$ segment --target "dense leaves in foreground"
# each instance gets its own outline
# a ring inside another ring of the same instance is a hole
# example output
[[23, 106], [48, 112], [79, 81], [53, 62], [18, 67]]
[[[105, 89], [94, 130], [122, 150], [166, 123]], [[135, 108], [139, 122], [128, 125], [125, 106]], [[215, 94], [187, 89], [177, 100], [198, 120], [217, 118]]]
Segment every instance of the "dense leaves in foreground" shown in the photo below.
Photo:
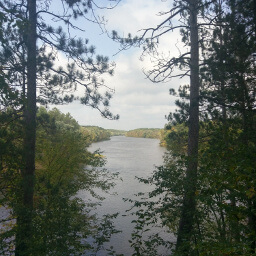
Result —
[[[109, 102], [114, 92], [104, 82], [102, 75], [113, 75], [114, 63], [110, 63], [108, 57], [96, 54], [94, 46], [89, 45], [88, 39], [78, 37], [78, 31], [83, 33], [86, 20], [102, 24], [95, 10], [100, 7], [92, 1], [71, 1], [67, 0], [53, 1], [45, 0], [41, 1], [31, 0], [0, 0], [0, 92], [1, 90], [0, 103], [1, 115], [6, 116], [1, 124], [1, 133], [3, 130], [3, 150], [9, 150], [9, 161], [13, 164], [6, 167], [6, 159], [1, 159], [4, 171], [2, 175], [14, 175], [19, 185], [13, 199], [21, 203], [19, 207], [15, 208], [16, 221], [15, 256], [26, 256], [38, 254], [32, 252], [34, 248], [31, 243], [34, 239], [34, 200], [36, 189], [36, 162], [36, 138], [38, 133], [36, 123], [37, 103], [44, 105], [69, 103], [79, 98], [82, 104], [98, 109], [102, 116], [111, 119], [118, 119], [118, 115], [113, 115], [109, 109]], [[19, 128], [18, 134], [12, 134], [10, 128], [13, 123], [15, 132]], [[82, 95], [75, 95], [79, 86], [83, 91]], [[13, 138], [18, 138], [18, 142], [13, 143]], [[11, 160], [11, 154], [18, 156]], [[19, 126], [13, 120], [19, 120]], [[10, 137], [6, 140], [5, 135]]]
[[[134, 255], [158, 255], [192, 256], [217, 255], [221, 256], [234, 255], [252, 256], [256, 254], [256, 157], [256, 120], [256, 85], [256, 65], [255, 58], [256, 22], [255, 1], [228, 0], [218, 1], [181, 1], [177, 0], [172, 10], [160, 14], [168, 16], [158, 27], [146, 29], [144, 35], [148, 32], [153, 36], [147, 40], [145, 48], [158, 60], [154, 70], [148, 73], [149, 78], [166, 80], [175, 75], [170, 68], [178, 67], [181, 72], [181, 76], [188, 74], [192, 58], [189, 52], [184, 54], [180, 52], [179, 58], [163, 58], [161, 53], [157, 54], [158, 36], [181, 27], [182, 40], [188, 49], [191, 45], [189, 25], [191, 20], [188, 9], [182, 4], [193, 3], [198, 6], [199, 16], [198, 23], [200, 39], [199, 43], [200, 59], [199, 72], [200, 76], [199, 103], [199, 126], [198, 153], [193, 157], [188, 154], [188, 146], [191, 139], [188, 134], [188, 128], [191, 123], [191, 115], [189, 99], [191, 92], [191, 84], [181, 86], [178, 93], [171, 89], [171, 94], [179, 97], [176, 102], [177, 110], [169, 115], [169, 122], [166, 127], [165, 136], [168, 151], [165, 156], [164, 165], [157, 168], [151, 177], [140, 181], [152, 185], [152, 191], [144, 196], [144, 200], [135, 201], [134, 205], [140, 208], [132, 213], [138, 216], [132, 237], [131, 244], [134, 248]], [[183, 216], [192, 216], [185, 220], [191, 224], [180, 244], [178, 250], [176, 240], [173, 236], [179, 237], [180, 220]], [[156, 240], [151, 237], [146, 238], [149, 225], [157, 226], [170, 232], [159, 240], [160, 233], [155, 234]], [[186, 172], [190, 163], [199, 160], [196, 175], [191, 178]], [[188, 197], [193, 199], [195, 207], [193, 217], [190, 213], [191, 207], [184, 208], [184, 203]], [[174, 19], [175, 15], [183, 22], [177, 25]], [[196, 190], [189, 190], [190, 186]]]
[[[104, 159], [98, 154], [91, 153], [86, 150], [88, 146], [87, 137], [81, 132], [81, 128], [75, 120], [68, 114], [62, 114], [56, 109], [49, 111], [40, 107], [37, 116], [36, 174], [34, 197], [34, 211], [32, 220], [33, 239], [29, 241], [31, 250], [29, 255], [81, 255], [86, 251], [92, 255], [98, 250], [103, 242], [107, 241], [111, 233], [115, 232], [111, 222], [111, 216], [105, 216], [101, 222], [91, 211], [95, 205], [88, 199], [94, 196], [99, 200], [93, 189], [97, 188], [106, 191], [114, 185], [115, 175], [110, 175], [104, 168], [99, 171], [95, 167], [104, 166]], [[15, 219], [20, 208], [20, 195], [19, 191], [21, 179], [19, 171], [21, 149], [20, 128], [20, 119], [11, 122], [7, 129], [1, 129], [1, 174], [0, 178], [1, 184], [1, 212], [5, 213], [5, 217], [1, 221], [1, 234], [0, 255], [11, 255], [14, 251], [14, 238], [16, 231]], [[81, 190], [87, 191], [88, 198], [82, 200], [76, 194]], [[1, 114], [1, 120], [7, 115], [11, 116], [11, 111]], [[101, 239], [104, 232], [104, 240]]]
[[[202, 122], [200, 128], [199, 168], [196, 195], [197, 206], [193, 237], [194, 241], [190, 242], [193, 250], [189, 255], [237, 255], [250, 256], [255, 255], [254, 246], [256, 237], [255, 228], [255, 223], [256, 173], [255, 169], [256, 139], [254, 134], [251, 130], [249, 144], [244, 143], [245, 132], [243, 128], [243, 121], [239, 118], [231, 118], [226, 120], [225, 127], [222, 122], [214, 121]], [[186, 149], [187, 133], [186, 135], [184, 125], [177, 125], [168, 130], [168, 150], [164, 158], [164, 165], [158, 167], [150, 178], [138, 180], [154, 187], [152, 191], [143, 195], [139, 194], [138, 201], [134, 201], [135, 208], [131, 212], [138, 217], [132, 235], [131, 243], [136, 253], [133, 255], [170, 255], [175, 248], [176, 241], [175, 237], [177, 233], [182, 206], [184, 189], [188, 185], [184, 180], [187, 160]], [[153, 235], [147, 236], [147, 232], [155, 229], [160, 231]], [[222, 132], [226, 129], [225, 134]]]

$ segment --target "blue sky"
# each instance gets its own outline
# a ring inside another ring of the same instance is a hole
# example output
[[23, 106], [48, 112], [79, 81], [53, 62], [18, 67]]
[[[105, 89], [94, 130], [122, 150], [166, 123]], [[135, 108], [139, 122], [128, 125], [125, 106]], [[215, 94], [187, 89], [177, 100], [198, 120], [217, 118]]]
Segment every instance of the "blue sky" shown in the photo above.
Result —
[[[174, 111], [175, 107], [174, 104], [175, 98], [169, 95], [169, 88], [178, 88], [179, 84], [185, 84], [187, 80], [173, 79], [167, 83], [161, 84], [154, 84], [147, 79], [141, 69], [149, 70], [152, 65], [149, 57], [144, 58], [144, 61], [139, 60], [143, 50], [139, 48], [135, 48], [125, 51], [119, 52], [119, 45], [107, 37], [101, 30], [98, 25], [79, 20], [78, 25], [85, 29], [85, 33], [79, 32], [77, 36], [88, 38], [90, 43], [96, 46], [97, 53], [109, 56], [110, 60], [116, 63], [115, 73], [113, 77], [106, 77], [105, 80], [107, 85], [115, 89], [115, 93], [110, 103], [110, 110], [115, 114], [120, 114], [120, 120], [116, 121], [105, 120], [98, 111], [82, 105], [78, 102], [74, 102], [68, 105], [58, 106], [61, 111], [65, 113], [69, 112], [81, 125], [97, 125], [105, 128], [122, 129], [127, 130], [146, 127], [151, 128], [163, 128], [167, 121], [165, 117], [170, 111]], [[156, 15], [161, 11], [166, 11], [170, 9], [171, 5], [171, 1], [153, 0], [121, 0], [118, 6], [110, 10], [102, 9], [98, 10], [97, 15], [102, 16], [108, 21], [106, 27], [109, 31], [116, 30], [122, 35], [126, 35], [129, 32], [136, 34], [142, 29], [154, 26], [160, 23], [163, 18]], [[177, 50], [175, 44], [179, 43], [180, 39], [178, 31], [167, 35], [161, 39], [161, 50], [170, 56], [177, 54]], [[101, 0], [95, 1], [103, 5], [109, 1], [106, 0]]]

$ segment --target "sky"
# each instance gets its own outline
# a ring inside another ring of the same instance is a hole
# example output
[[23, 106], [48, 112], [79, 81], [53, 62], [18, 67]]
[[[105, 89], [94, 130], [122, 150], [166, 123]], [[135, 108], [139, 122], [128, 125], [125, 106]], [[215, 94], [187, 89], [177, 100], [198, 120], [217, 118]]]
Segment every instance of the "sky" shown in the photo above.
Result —
[[[143, 61], [141, 60], [142, 48], [134, 48], [124, 51], [119, 51], [120, 47], [119, 44], [113, 41], [102, 31], [98, 25], [82, 21], [79, 21], [78, 25], [83, 28], [86, 32], [77, 34], [81, 37], [88, 38], [90, 43], [96, 46], [96, 52], [109, 57], [110, 61], [114, 61], [116, 65], [114, 76], [104, 78], [107, 86], [115, 89], [115, 93], [110, 102], [110, 111], [114, 114], [120, 114], [120, 120], [108, 120], [102, 117], [98, 111], [87, 106], [81, 105], [78, 101], [67, 105], [57, 106], [63, 113], [69, 113], [77, 120], [80, 125], [94, 125], [109, 129], [130, 130], [138, 128], [163, 128], [167, 121], [165, 116], [176, 109], [174, 102], [175, 98], [168, 93], [170, 88], [177, 88], [188, 81], [176, 78], [166, 83], [153, 83], [146, 78], [142, 70], [148, 70], [153, 66], [149, 57], [145, 57]], [[107, 22], [106, 27], [108, 31], [116, 30], [121, 35], [126, 35], [130, 32], [133, 34], [140, 34], [142, 29], [157, 26], [164, 18], [158, 15], [160, 11], [168, 11], [171, 7], [171, 0], [121, 0], [119, 4], [113, 9], [99, 9], [96, 15], [103, 16]], [[178, 31], [169, 34], [161, 38], [161, 46], [160, 50], [171, 56], [177, 54], [177, 49], [174, 44], [180, 44], [180, 37]], [[99, 5], [103, 5], [109, 1], [106, 0], [98, 0]]]

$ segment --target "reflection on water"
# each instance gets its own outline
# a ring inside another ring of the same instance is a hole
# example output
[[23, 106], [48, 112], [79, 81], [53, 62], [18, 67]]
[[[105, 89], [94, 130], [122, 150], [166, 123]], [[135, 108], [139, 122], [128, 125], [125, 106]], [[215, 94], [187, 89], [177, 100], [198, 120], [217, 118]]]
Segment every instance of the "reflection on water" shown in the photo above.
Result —
[[[122, 253], [125, 255], [132, 255], [132, 250], [129, 245], [128, 239], [129, 241], [133, 226], [132, 221], [134, 217], [130, 216], [124, 216], [131, 205], [128, 201], [124, 202], [122, 198], [135, 198], [134, 194], [151, 190], [149, 186], [139, 182], [135, 178], [136, 176], [145, 178], [150, 176], [154, 170], [154, 166], [161, 165], [163, 162], [163, 156], [165, 149], [159, 146], [159, 140], [154, 139], [134, 138], [119, 136], [111, 137], [111, 140], [92, 144], [89, 150], [93, 151], [100, 148], [107, 160], [106, 168], [111, 172], [119, 172], [122, 180], [118, 180], [116, 185], [111, 192], [116, 192], [118, 195], [105, 195], [106, 198], [102, 204], [102, 205], [97, 208], [97, 214], [101, 215], [109, 213], [114, 213], [119, 212], [120, 214], [114, 222], [117, 229], [123, 232], [112, 236], [109, 246], [112, 245], [117, 253]], [[103, 251], [98, 254], [103, 256], [107, 253]], [[81, 192], [81, 197], [83, 197], [83, 193]]]

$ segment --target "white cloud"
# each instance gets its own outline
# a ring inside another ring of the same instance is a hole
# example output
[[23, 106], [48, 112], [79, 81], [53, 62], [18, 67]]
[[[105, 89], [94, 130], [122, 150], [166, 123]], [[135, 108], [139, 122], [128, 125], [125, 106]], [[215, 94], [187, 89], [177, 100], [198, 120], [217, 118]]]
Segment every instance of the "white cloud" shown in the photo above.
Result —
[[110, 11], [105, 12], [108, 22], [108, 27], [121, 32], [125, 32], [136, 33], [141, 30], [150, 27], [155, 26], [161, 22], [162, 18], [158, 15], [159, 12], [169, 10], [171, 6], [170, 1], [152, 0], [151, 1], [147, 0], [123, 0], [117, 7]]
[[[121, 52], [114, 57], [117, 66], [113, 77], [105, 77], [106, 84], [116, 91], [113, 98], [110, 103], [110, 110], [115, 114], [120, 114], [121, 119], [117, 121], [110, 121], [102, 118], [98, 112], [76, 102], [66, 106], [61, 106], [60, 110], [64, 112], [70, 112], [73, 117], [82, 125], [96, 125], [107, 128], [123, 129], [127, 130], [142, 127], [162, 128], [167, 121], [164, 116], [175, 110], [174, 102], [174, 98], [169, 95], [169, 88], [178, 88], [179, 84], [183, 84], [188, 80], [173, 79], [167, 83], [163, 84], [154, 84], [148, 80], [142, 72], [142, 68], [149, 69], [153, 66], [149, 58], [145, 58], [144, 61], [140, 61], [141, 49], [129, 49], [131, 50]], [[108, 29], [113, 29], [125, 34], [128, 32], [137, 33], [138, 30], [159, 24], [163, 19], [155, 14], [161, 11], [165, 11], [170, 9], [170, 1], [152, 0], [124, 0], [113, 10], [104, 11], [103, 14], [108, 20]], [[171, 56], [178, 54], [178, 50], [175, 44], [180, 45], [179, 32], [174, 32], [165, 35], [161, 40], [161, 50]], [[118, 52], [118, 44], [110, 41], [102, 35], [100, 41], [98, 35], [91, 39], [98, 49], [106, 49], [107, 52]]]

